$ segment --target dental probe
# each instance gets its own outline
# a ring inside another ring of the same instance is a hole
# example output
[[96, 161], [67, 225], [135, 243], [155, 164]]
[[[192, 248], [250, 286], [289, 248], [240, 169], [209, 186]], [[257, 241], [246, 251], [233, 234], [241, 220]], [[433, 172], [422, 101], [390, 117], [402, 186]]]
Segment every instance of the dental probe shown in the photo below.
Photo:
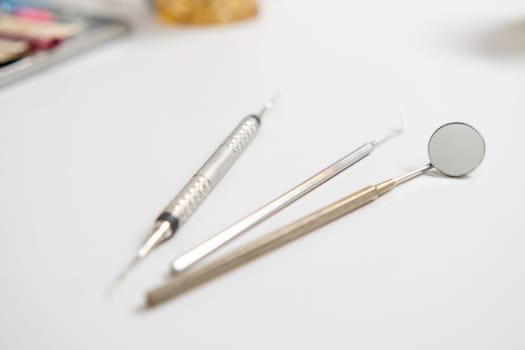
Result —
[[172, 272], [179, 272], [194, 264], [230, 241], [239, 236], [294, 202], [324, 183], [371, 154], [377, 146], [398, 135], [405, 129], [405, 123], [403, 123], [403, 128], [394, 130], [388, 135], [380, 141], [371, 141], [364, 144], [311, 177], [240, 220], [219, 233], [198, 245], [175, 260], [172, 264]]
[[149, 235], [134, 257], [120, 274], [116, 277], [115, 282], [122, 280], [128, 271], [157, 246], [173, 237], [178, 228], [185, 222], [222, 178], [255, 137], [261, 125], [261, 119], [274, 105], [279, 95], [275, 95], [257, 114], [250, 115], [244, 118], [184, 187], [164, 209], [157, 218]]

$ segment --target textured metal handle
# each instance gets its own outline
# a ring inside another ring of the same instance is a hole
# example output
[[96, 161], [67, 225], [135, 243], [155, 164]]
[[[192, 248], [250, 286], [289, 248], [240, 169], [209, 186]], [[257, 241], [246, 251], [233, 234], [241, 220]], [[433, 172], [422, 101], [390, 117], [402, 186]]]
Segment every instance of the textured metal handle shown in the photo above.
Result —
[[212, 188], [211, 182], [203, 176], [197, 174], [191, 179], [164, 210], [164, 212], [168, 212], [178, 219], [179, 225], [183, 223], [210, 192]]
[[193, 212], [200, 204], [223, 177], [240, 155], [244, 151], [254, 138], [260, 126], [260, 122], [258, 116], [247, 116], [239, 124], [205, 163], [164, 210], [177, 218], [179, 226], [186, 221]]
[[259, 117], [254, 115], [244, 118], [236, 128], [227, 138], [223, 144], [227, 144], [234, 152], [239, 153], [243, 152], [246, 148], [251, 142], [259, 129], [260, 125]]

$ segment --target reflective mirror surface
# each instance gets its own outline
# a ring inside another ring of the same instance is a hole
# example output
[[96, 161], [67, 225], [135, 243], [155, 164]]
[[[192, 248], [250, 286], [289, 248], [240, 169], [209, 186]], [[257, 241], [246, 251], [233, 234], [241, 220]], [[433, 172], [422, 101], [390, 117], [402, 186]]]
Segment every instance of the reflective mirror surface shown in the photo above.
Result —
[[452, 176], [457, 177], [466, 175], [476, 169], [483, 160], [485, 153], [485, 143], [483, 138], [479, 132], [471, 126], [467, 124], [459, 122], [453, 122], [442, 126], [434, 132], [430, 139], [428, 146], [428, 152], [431, 163], [435, 169], [448, 176]]

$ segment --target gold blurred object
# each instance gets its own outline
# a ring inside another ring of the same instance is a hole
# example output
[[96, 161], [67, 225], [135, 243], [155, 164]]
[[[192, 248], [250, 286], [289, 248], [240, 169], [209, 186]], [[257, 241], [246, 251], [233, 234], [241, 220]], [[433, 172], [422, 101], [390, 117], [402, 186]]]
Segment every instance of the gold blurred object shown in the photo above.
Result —
[[163, 22], [172, 23], [195, 24], [216, 24], [233, 22], [249, 18], [257, 14], [258, 8], [256, 0], [153, 0], [156, 8], [159, 19]]

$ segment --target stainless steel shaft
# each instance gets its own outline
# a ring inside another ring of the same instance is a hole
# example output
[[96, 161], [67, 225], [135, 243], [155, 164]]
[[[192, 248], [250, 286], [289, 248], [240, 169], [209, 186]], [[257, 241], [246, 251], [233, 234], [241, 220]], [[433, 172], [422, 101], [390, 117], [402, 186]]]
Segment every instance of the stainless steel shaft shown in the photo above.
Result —
[[186, 271], [173, 277], [163, 285], [150, 291], [146, 295], [146, 302], [147, 306], [153, 306], [177, 295], [189, 289], [243, 264], [317, 229], [351, 212], [376, 199], [382, 194], [393, 188], [396, 184], [395, 180], [388, 180], [377, 185], [366, 187], [348, 196], [287, 225], [250, 242], [211, 262], [195, 269]]
[[363, 145], [295, 187], [270, 202], [259, 209], [230, 226], [221, 232], [200, 244], [184, 254], [173, 262], [172, 268], [175, 272], [179, 272], [187, 268], [208, 255], [220, 247], [281, 210], [349, 167], [369, 155], [377, 144], [374, 142], [370, 142]]

